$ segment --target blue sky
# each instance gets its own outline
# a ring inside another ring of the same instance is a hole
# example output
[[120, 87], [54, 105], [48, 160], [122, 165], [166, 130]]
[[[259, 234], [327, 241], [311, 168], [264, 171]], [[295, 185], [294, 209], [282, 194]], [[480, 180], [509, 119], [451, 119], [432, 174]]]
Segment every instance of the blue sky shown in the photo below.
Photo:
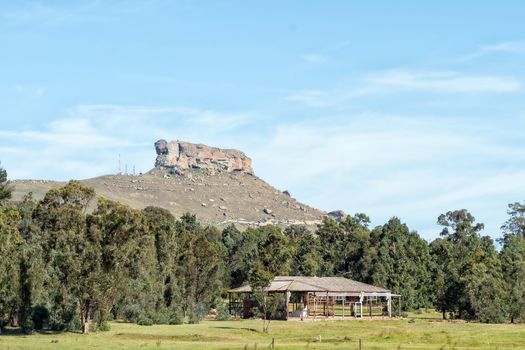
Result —
[[179, 139], [241, 149], [253, 158], [256, 174], [281, 190], [288, 189], [297, 199], [324, 210], [342, 209], [350, 213], [365, 212], [371, 216], [373, 224], [381, 224], [396, 215], [427, 239], [437, 238], [436, 216], [449, 210], [468, 208], [486, 227], [485, 233], [498, 238], [508, 203], [525, 200], [525, 44], [524, 3], [520, 1], [366, 1], [118, 1], [0, 1], [0, 160], [12, 178], [71, 179], [116, 173], [119, 152], [124, 162], [144, 172], [153, 166], [155, 154], [152, 142], [160, 138]]

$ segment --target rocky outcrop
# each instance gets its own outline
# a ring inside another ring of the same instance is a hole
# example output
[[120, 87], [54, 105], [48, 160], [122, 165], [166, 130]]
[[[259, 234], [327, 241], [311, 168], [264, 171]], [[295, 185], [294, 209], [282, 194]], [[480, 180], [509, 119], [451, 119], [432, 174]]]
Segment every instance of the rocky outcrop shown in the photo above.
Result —
[[204, 170], [211, 174], [218, 172], [241, 172], [253, 174], [252, 164], [252, 160], [242, 152], [234, 149], [223, 149], [200, 144], [195, 144], [176, 140], [168, 143], [166, 140], [158, 140], [155, 144], [157, 155], [155, 167], [171, 168], [177, 172], [183, 172], [189, 170]]
[[347, 215], [344, 211], [340, 210], [334, 210], [336, 211], [332, 211], [327, 214], [328, 216], [333, 218], [337, 221], [342, 222], [346, 219]]

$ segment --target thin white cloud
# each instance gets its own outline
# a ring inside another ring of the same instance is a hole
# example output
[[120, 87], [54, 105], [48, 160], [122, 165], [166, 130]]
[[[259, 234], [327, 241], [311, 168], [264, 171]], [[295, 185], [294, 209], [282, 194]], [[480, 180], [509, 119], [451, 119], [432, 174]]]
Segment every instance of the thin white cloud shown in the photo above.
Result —
[[327, 61], [328, 59], [325, 55], [321, 54], [312, 53], [304, 55], [303, 55], [302, 59], [308, 63], [314, 64], [323, 63]]
[[[208, 142], [212, 144], [220, 137], [228, 146], [235, 147], [237, 138], [232, 137], [236, 129], [256, 118], [251, 113], [227, 113], [218, 111], [185, 107], [98, 105], [80, 105], [67, 111], [64, 116], [51, 122], [43, 129], [9, 130], [0, 130], [0, 158], [5, 164], [12, 178], [27, 178], [40, 177], [40, 173], [46, 173], [48, 178], [65, 180], [70, 178], [89, 177], [115, 172], [118, 154], [122, 154], [123, 162], [136, 166], [138, 171], [146, 171], [151, 168], [155, 157], [152, 143], [160, 138], [185, 140], [195, 142]], [[24, 154], [24, 162], [20, 162], [20, 154]], [[34, 169], [45, 169], [43, 172]]]
[[506, 93], [519, 91], [522, 87], [519, 81], [510, 77], [491, 75], [467, 75], [455, 72], [441, 71], [422, 71], [400, 70], [390, 70], [371, 74], [367, 79], [368, 83], [377, 88], [397, 88], [407, 90], [413, 90], [426, 91], [440, 93]]
[[510, 41], [506, 42], [502, 42], [494, 44], [486, 45], [481, 46], [478, 50], [471, 54], [464, 56], [459, 60], [463, 62], [472, 60], [486, 55], [498, 53], [513, 54], [525, 54], [525, 41]]
[[522, 91], [522, 82], [512, 77], [497, 75], [470, 75], [449, 71], [418, 71], [402, 69], [394, 69], [371, 73], [351, 83], [346, 87], [342, 87], [323, 90], [319, 89], [306, 89], [290, 92], [285, 96], [286, 100], [302, 104], [309, 107], [341, 107], [349, 104], [358, 98], [375, 95], [396, 94], [411, 92], [439, 94], [503, 94], [514, 93]]
[[[493, 235], [499, 235], [498, 227], [505, 216], [506, 203], [522, 199], [515, 196], [525, 192], [525, 185], [522, 180], [525, 173], [525, 168], [516, 164], [525, 164], [525, 148], [515, 145], [505, 145], [506, 133], [494, 125], [490, 127], [474, 124], [469, 120], [452, 120], [446, 117], [430, 117], [426, 116], [402, 117], [365, 114], [357, 117], [327, 117], [314, 121], [281, 124], [267, 141], [264, 148], [251, 149], [257, 174], [280, 188], [303, 195], [299, 199], [325, 210], [342, 209], [350, 213], [361, 211], [370, 214], [374, 224], [384, 223], [389, 217], [396, 215], [407, 221], [411, 228], [429, 228], [428, 224], [433, 224], [439, 214], [449, 210], [464, 208], [472, 210], [479, 220], [489, 224], [487, 232]], [[283, 169], [275, 173], [274, 168]], [[500, 165], [494, 168], [495, 161]]]
[[123, 16], [135, 13], [141, 13], [145, 7], [151, 5], [152, 1], [146, 1], [136, 2], [124, 1], [112, 2], [109, 7], [107, 2], [96, 0], [85, 0], [74, 2], [65, 2], [62, 4], [52, 4], [49, 2], [32, 2], [16, 4], [12, 10], [5, 10], [0, 13], [0, 19], [2, 19], [2, 24], [13, 25], [25, 25], [29, 23], [35, 23], [45, 26], [59, 26], [69, 24], [110, 22], [117, 20]]

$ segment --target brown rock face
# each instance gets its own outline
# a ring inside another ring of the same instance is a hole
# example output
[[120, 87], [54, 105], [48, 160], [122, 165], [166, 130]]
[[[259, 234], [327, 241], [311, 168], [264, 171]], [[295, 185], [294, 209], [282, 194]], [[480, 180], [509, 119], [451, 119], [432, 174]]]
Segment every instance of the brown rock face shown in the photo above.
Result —
[[223, 149], [200, 144], [195, 144], [176, 140], [168, 143], [166, 140], [160, 140], [155, 143], [157, 155], [155, 167], [160, 167], [175, 168], [180, 171], [195, 169], [203, 169], [212, 174], [219, 172], [241, 172], [253, 174], [252, 164], [252, 160], [242, 152], [234, 149]]

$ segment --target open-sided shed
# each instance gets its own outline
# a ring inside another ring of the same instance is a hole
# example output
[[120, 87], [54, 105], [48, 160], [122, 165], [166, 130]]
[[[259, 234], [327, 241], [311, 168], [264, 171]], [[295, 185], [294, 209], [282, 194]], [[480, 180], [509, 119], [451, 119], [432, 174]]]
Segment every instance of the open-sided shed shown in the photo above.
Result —
[[[283, 307], [278, 318], [288, 319], [290, 317], [315, 317], [335, 318], [356, 317], [363, 318], [363, 308], [368, 308], [368, 316], [385, 316], [392, 317], [392, 301], [396, 297], [399, 315], [401, 306], [400, 295], [394, 294], [389, 290], [342, 277], [315, 277], [293, 276], [277, 276], [264, 291], [270, 294], [283, 294]], [[248, 285], [229, 290], [230, 300], [230, 313], [247, 317], [253, 316], [252, 309], [254, 303], [251, 297], [252, 288]]]

